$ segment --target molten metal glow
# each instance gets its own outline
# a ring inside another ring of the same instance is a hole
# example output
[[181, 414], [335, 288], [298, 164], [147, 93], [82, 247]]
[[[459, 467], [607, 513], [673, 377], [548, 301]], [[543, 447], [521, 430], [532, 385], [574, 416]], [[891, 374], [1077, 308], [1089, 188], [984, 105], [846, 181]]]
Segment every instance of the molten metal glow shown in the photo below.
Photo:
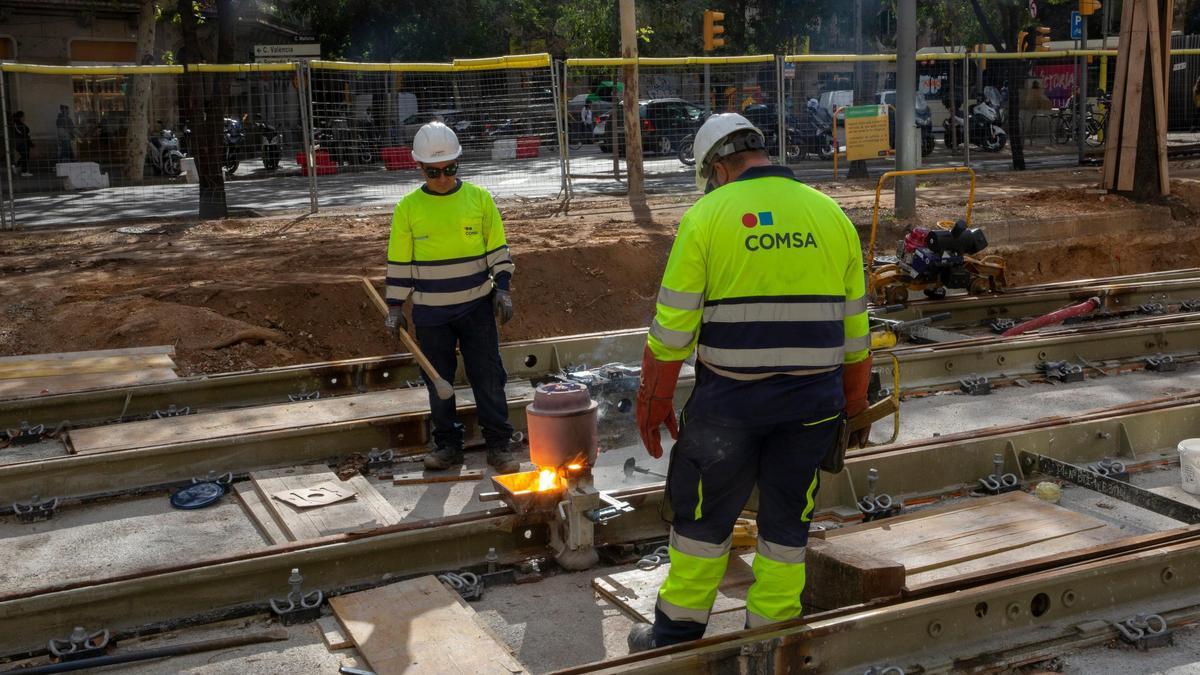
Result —
[[539, 473], [536, 491], [540, 492], [553, 490], [557, 488], [557, 473], [554, 469], [543, 468]]
[[567, 466], [567, 468], [573, 471], [578, 471], [582, 469], [584, 467], [580, 464], [571, 464]]

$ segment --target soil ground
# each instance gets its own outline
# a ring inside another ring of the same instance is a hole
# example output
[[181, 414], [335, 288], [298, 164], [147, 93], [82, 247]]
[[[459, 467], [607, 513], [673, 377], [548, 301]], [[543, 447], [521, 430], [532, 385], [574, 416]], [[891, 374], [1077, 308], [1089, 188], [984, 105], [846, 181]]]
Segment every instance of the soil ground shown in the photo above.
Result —
[[[357, 277], [368, 276], [380, 287], [390, 218], [386, 212], [311, 217], [287, 217], [148, 225], [67, 228], [3, 234], [0, 262], [0, 355], [84, 350], [174, 344], [180, 374], [223, 372], [397, 352]], [[679, 217], [696, 198], [691, 194], [652, 198], [643, 217], [637, 219], [623, 198], [574, 202], [565, 214], [558, 202], [500, 204], [517, 269], [513, 287], [516, 317], [500, 331], [505, 341], [648, 326], [662, 271]], [[1008, 258], [1010, 283], [1025, 284], [1074, 278], [1163, 270], [1194, 265], [1200, 253], [1200, 166], [1174, 165], [1175, 195], [1167, 202], [1172, 217], [1161, 233], [1136, 237], [1084, 236], [1055, 247], [997, 249]], [[1100, 214], [1136, 207], [1124, 199], [1096, 192], [1096, 169], [1066, 169], [980, 177], [973, 223], [987, 228], [988, 223]], [[950, 180], [919, 184], [919, 224], [962, 216], [966, 189]], [[874, 183], [838, 182], [819, 186], [842, 204], [866, 240], [870, 228]], [[880, 246], [894, 242], [902, 230], [886, 211], [881, 220]]]

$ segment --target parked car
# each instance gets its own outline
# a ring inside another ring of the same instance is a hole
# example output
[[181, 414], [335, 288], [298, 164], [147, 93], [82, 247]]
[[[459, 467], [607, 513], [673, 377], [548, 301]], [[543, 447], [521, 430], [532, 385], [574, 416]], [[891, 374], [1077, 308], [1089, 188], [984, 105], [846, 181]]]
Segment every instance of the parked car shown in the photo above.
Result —
[[[669, 154], [677, 152], [680, 145], [699, 128], [704, 118], [704, 109], [679, 98], [646, 99], [639, 102], [639, 113], [643, 150], [648, 153]], [[598, 117], [594, 129], [594, 137], [603, 153], [612, 153], [613, 134], [610, 126], [612, 111]], [[617, 130], [617, 144], [623, 147], [623, 131]]]

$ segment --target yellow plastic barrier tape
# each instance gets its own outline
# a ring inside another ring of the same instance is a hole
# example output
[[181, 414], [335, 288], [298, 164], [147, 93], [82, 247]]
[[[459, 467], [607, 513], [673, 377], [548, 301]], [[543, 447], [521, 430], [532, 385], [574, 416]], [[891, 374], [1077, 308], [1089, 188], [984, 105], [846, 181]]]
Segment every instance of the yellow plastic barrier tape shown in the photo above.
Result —
[[296, 71], [296, 64], [291, 62], [282, 63], [225, 64], [196, 64], [187, 66], [188, 72], [275, 72]]
[[697, 65], [730, 65], [754, 63], [769, 63], [774, 61], [775, 56], [766, 55], [727, 56], [654, 57], [624, 58], [615, 57], [603, 58], [577, 58], [567, 59], [566, 63], [567, 67], [612, 67], [636, 64], [640, 66], [653, 67]]
[[105, 66], [58, 66], [34, 64], [8, 63], [2, 63], [0, 67], [4, 72], [49, 75], [117, 75], [160, 74], [180, 74], [184, 72], [184, 67], [177, 65], [147, 65], [143, 66], [129, 65]]

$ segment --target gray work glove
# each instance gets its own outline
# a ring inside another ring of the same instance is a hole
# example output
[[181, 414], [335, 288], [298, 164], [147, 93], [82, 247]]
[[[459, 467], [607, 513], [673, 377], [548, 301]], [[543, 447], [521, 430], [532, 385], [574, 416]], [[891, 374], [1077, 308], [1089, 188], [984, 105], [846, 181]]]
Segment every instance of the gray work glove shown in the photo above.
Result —
[[513, 318], [513, 306], [510, 292], [498, 288], [494, 291], [492, 300], [495, 313], [500, 325], [504, 325]]
[[388, 315], [385, 321], [385, 325], [390, 334], [399, 337], [398, 329], [408, 330], [408, 323], [403, 311], [403, 306], [389, 306], [388, 311]]

